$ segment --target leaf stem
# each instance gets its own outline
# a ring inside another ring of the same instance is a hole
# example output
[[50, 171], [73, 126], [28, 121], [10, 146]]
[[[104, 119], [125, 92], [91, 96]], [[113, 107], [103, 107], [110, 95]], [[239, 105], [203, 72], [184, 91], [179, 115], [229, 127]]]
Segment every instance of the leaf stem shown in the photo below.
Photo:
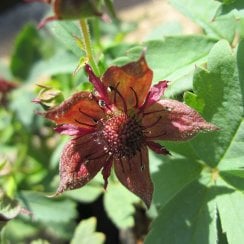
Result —
[[99, 75], [99, 70], [94, 60], [93, 55], [92, 49], [91, 46], [91, 40], [89, 31], [89, 27], [86, 19], [81, 19], [80, 21], [80, 25], [83, 36], [83, 39], [85, 51], [91, 66], [93, 70], [96, 75]]

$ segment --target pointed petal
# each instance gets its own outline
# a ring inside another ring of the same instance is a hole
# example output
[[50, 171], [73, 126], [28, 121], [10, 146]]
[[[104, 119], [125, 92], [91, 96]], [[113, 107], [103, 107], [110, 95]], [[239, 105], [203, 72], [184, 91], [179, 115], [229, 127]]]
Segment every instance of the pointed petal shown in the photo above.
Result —
[[[120, 93], [122, 97], [126, 102], [128, 108], [142, 105], [146, 97], [148, 92], [151, 85], [153, 73], [148, 67], [144, 57], [142, 56], [138, 61], [130, 63], [121, 67], [113, 66], [107, 70], [102, 78], [105, 86], [110, 87], [116, 88]], [[117, 96], [117, 106], [122, 109], [124, 109], [124, 106], [121, 97]], [[116, 96], [116, 91], [112, 91], [110, 94], [111, 100], [112, 101], [114, 100], [114, 96]]]
[[124, 186], [143, 200], [149, 209], [151, 203], [153, 191], [153, 185], [150, 176], [149, 168], [148, 151], [145, 147], [140, 151], [142, 152], [137, 152], [137, 154], [131, 159], [115, 159], [115, 172], [117, 176], [120, 181]]
[[67, 190], [70, 190], [82, 187], [90, 181], [98, 172], [103, 166], [106, 161], [106, 156], [101, 145], [96, 143], [92, 135], [88, 135], [72, 140], [68, 142], [63, 150], [61, 157], [60, 164], [59, 172], [60, 176], [60, 184], [56, 194], [59, 194]]
[[100, 99], [104, 101], [108, 106], [110, 103], [107, 91], [107, 86], [104, 85], [100, 79], [100, 78], [95, 75], [91, 68], [87, 63], [85, 66], [85, 69], [88, 75], [89, 79], [89, 80], [93, 85], [96, 91], [99, 98]]
[[168, 81], [164, 80], [159, 82], [150, 88], [148, 95], [145, 102], [144, 103], [140, 109], [145, 109], [145, 107], [149, 107], [150, 106], [161, 99], [161, 97], [164, 93], [164, 92], [168, 86]]
[[104, 181], [104, 189], [106, 190], [108, 183], [108, 177], [110, 176], [111, 172], [112, 165], [113, 161], [112, 159], [107, 159], [107, 160], [103, 167], [102, 172], [103, 177]]
[[93, 132], [93, 129], [87, 128], [83, 128], [70, 124], [61, 124], [63, 125], [58, 125], [55, 129], [55, 131], [61, 134], [62, 134], [73, 136], [83, 136], [85, 135]]
[[49, 110], [43, 114], [45, 117], [55, 122], [59, 125], [62, 124], [72, 124], [72, 125], [84, 128], [94, 128], [96, 125], [96, 121], [100, 120], [104, 115], [102, 110], [97, 103], [92, 97], [90, 93], [86, 92], [80, 92], [75, 94], [70, 98], [66, 100], [61, 104]]
[[169, 155], [170, 154], [168, 150], [163, 146], [162, 146], [158, 143], [151, 141], [147, 141], [147, 146], [153, 151], [158, 154], [167, 155]]
[[214, 125], [205, 121], [200, 114], [188, 106], [182, 103], [175, 100], [163, 99], [148, 108], [144, 110], [142, 124], [143, 126], [147, 128], [147, 136], [148, 140], [171, 140], [176, 141], [187, 140], [191, 138], [199, 132], [204, 131], [211, 131], [219, 129]]

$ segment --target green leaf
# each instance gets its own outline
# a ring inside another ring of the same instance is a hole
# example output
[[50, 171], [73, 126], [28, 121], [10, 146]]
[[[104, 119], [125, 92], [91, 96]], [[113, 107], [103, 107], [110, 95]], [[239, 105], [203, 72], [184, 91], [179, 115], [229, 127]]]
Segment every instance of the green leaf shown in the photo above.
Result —
[[159, 167], [159, 171], [153, 174], [152, 177], [154, 184], [155, 188], [154, 192], [153, 201], [156, 205], [161, 205], [162, 208], [166, 204], [187, 186], [198, 178], [202, 169], [202, 166], [196, 162], [192, 162], [188, 159], [184, 158], [164, 158], [164, 163]]
[[10, 67], [12, 72], [14, 76], [23, 80], [27, 78], [32, 66], [35, 62], [41, 58], [41, 53], [40, 49], [41, 45], [41, 39], [36, 29], [33, 25], [26, 25], [22, 31], [19, 34], [16, 39], [16, 41], [13, 53], [11, 59]]
[[35, 192], [22, 191], [20, 196], [20, 200], [22, 200], [28, 210], [31, 211], [36, 221], [47, 222], [67, 223], [68, 222], [76, 217], [77, 212], [76, 211], [76, 204], [73, 202], [67, 199], [61, 199], [49, 198], [46, 196], [42, 194]]
[[108, 185], [108, 189], [104, 195], [104, 206], [107, 213], [109, 217], [118, 228], [124, 229], [135, 226], [134, 225], [134, 220], [133, 216], [135, 212], [135, 207], [132, 205], [139, 201], [139, 200], [134, 194], [130, 192], [117, 181], [110, 181]]
[[50, 76], [58, 74], [71, 73], [74, 71], [79, 61], [79, 58], [78, 58], [72, 54], [71, 54], [64, 50], [59, 50], [50, 58], [46, 60], [42, 60], [36, 63], [33, 67], [28, 78], [28, 81], [32, 83], [37, 81], [37, 76], [40, 81], [42, 77]]
[[172, 244], [180, 243], [183, 244], [196, 243], [200, 244], [213, 243], [217, 243], [216, 218], [217, 218], [216, 209], [216, 205], [213, 200], [214, 194], [214, 189], [210, 189], [194, 180], [192, 183], [187, 186], [178, 194], [168, 201], [164, 208], [160, 209], [159, 216], [153, 223], [149, 235], [146, 237], [145, 244], [159, 244], [163, 243]]
[[244, 170], [227, 170], [225, 171], [220, 171], [220, 176], [228, 183], [237, 189], [244, 191]]
[[170, 3], [186, 16], [189, 17], [206, 31], [209, 36], [219, 39], [226, 39], [231, 43], [234, 37], [236, 26], [236, 22], [233, 13], [216, 17], [216, 14], [220, 6], [220, 3], [210, 0], [198, 0], [196, 5], [195, 0], [170, 0]]
[[66, 49], [72, 51], [72, 52], [76, 57], [80, 58], [83, 52], [80, 46], [81, 42], [77, 42], [77, 39], [81, 40], [81, 30], [79, 29], [78, 22], [76, 21], [54, 21], [48, 25], [48, 27], [50, 31], [57, 40], [64, 45]]
[[225, 0], [228, 1], [228, 4], [223, 1], [224, 2], [220, 8], [220, 14], [226, 14], [230, 12], [233, 12], [237, 19], [238, 18], [244, 17], [244, 2], [241, 0]]
[[146, 59], [150, 68], [154, 71], [153, 81], [157, 82], [160, 80], [169, 80], [170, 82], [169, 88], [166, 91], [165, 95], [171, 97], [175, 94], [192, 88], [192, 79], [193, 73], [195, 66], [202, 63], [206, 61], [207, 56], [210, 50], [213, 46], [215, 42], [214, 40], [207, 38], [203, 36], [180, 36], [176, 37], [166, 37], [165, 39], [156, 41], [150, 41], [145, 43], [147, 50], [146, 55]]
[[30, 241], [32, 242], [29, 244], [50, 244], [50, 242], [46, 240], [41, 239], [37, 239], [37, 240]]
[[31, 130], [33, 126], [32, 122], [34, 118], [35, 114], [36, 106], [35, 104], [31, 102], [34, 98], [35, 96], [33, 92], [28, 85], [25, 85], [20, 88], [12, 92], [11, 96], [11, 101], [10, 106], [11, 110], [15, 112], [16, 113], [19, 120], [30, 130]]
[[[221, 195], [218, 196], [216, 201], [220, 217], [221, 224], [224, 234], [225, 232], [228, 240], [228, 243], [231, 244], [242, 243], [244, 238], [244, 211], [243, 207], [244, 201], [244, 194], [240, 192], [236, 191], [234, 193]], [[223, 183], [219, 183], [223, 185], [225, 184]]]
[[[241, 43], [237, 50], [237, 56], [233, 53], [227, 41], [223, 40], [215, 45], [209, 53], [207, 65], [202, 68], [197, 68], [194, 77], [194, 93], [186, 93], [185, 98], [193, 108], [198, 109], [206, 120], [212, 122], [221, 129], [217, 132], [200, 134], [193, 139], [185, 143], [165, 142], [166, 146], [179, 154], [184, 155], [186, 159], [172, 157], [159, 167], [159, 171], [154, 173], [155, 187], [154, 199], [157, 205], [161, 207], [157, 217], [152, 225], [152, 229], [146, 239], [146, 243], [217, 243], [219, 228], [216, 223], [218, 212], [223, 231], [225, 231], [230, 244], [241, 243], [244, 238], [242, 224], [244, 216], [244, 212], [239, 210], [243, 204], [243, 193], [238, 192], [243, 189], [243, 169], [244, 165], [243, 154], [244, 133], [243, 122], [243, 80], [244, 76], [243, 61], [243, 44]], [[228, 224], [228, 212], [231, 207], [231, 220]], [[197, 168], [198, 163], [203, 164], [203, 171]]]
[[194, 87], [193, 89], [198, 98], [195, 102], [190, 104], [196, 109], [199, 108], [198, 101], [204, 106], [201, 112], [204, 117], [207, 121], [211, 122], [220, 128], [219, 132], [211, 133], [201, 134], [194, 138], [190, 143], [198, 157], [207, 164], [213, 167], [222, 164], [229, 149], [230, 150], [237, 132], [242, 122], [243, 116], [243, 112], [242, 95], [239, 78], [237, 73], [235, 57], [233, 54], [231, 49], [226, 41], [223, 40], [218, 42], [211, 51], [208, 59], [207, 70], [200, 68], [196, 70], [194, 78]]
[[104, 191], [103, 184], [103, 180], [101, 174], [99, 174], [85, 186], [76, 190], [68, 191], [65, 193], [64, 194], [78, 201], [86, 203], [90, 203], [95, 201]]
[[17, 200], [13, 200], [9, 198], [9, 197], [4, 194], [0, 192], [0, 222], [5, 221], [7, 221], [14, 218], [20, 213], [21, 209], [21, 207]]
[[105, 236], [104, 234], [99, 232], [95, 232], [96, 226], [96, 222], [97, 222], [95, 217], [91, 217], [91, 218], [84, 220], [82, 220], [78, 226], [77, 226], [73, 237], [71, 241], [71, 244], [93, 244], [91, 243], [101, 244], [105, 242]]

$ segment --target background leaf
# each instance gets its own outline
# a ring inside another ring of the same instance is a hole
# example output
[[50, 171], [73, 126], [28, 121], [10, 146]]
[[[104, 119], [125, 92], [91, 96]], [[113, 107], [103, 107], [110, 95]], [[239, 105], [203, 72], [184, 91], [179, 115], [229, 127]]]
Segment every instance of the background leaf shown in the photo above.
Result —
[[32, 66], [35, 62], [41, 58], [41, 52], [40, 48], [41, 44], [41, 39], [37, 30], [36, 29], [33, 25], [26, 25], [23, 30], [19, 34], [16, 40], [14, 51], [12, 55], [10, 67], [13, 74], [15, 76], [20, 79], [25, 79], [27, 78]]
[[170, 0], [170, 3], [181, 12], [186, 16], [190, 18], [199, 25], [206, 31], [208, 36], [219, 39], [226, 39], [231, 43], [233, 40], [236, 28], [236, 22], [233, 14], [231, 13], [217, 17], [216, 16], [218, 11], [220, 7], [220, 3], [210, 0], [198, 0], [197, 3], [193, 0]]
[[108, 185], [108, 187], [107, 191], [104, 196], [104, 206], [107, 213], [110, 218], [113, 222], [118, 228], [125, 229], [134, 226], [134, 220], [133, 215], [135, 212], [135, 207], [132, 205], [139, 201], [139, 200], [135, 195], [130, 192], [117, 181], [110, 181]]
[[[217, 218], [218, 212], [223, 231], [227, 232], [227, 238], [230, 244], [239, 243], [244, 237], [242, 227], [236, 226], [235, 232], [230, 229], [241, 223], [243, 216], [243, 211], [238, 211], [244, 200], [244, 194], [234, 189], [242, 189], [243, 185], [243, 146], [243, 100], [242, 79], [238, 75], [236, 57], [232, 52], [227, 41], [223, 40], [216, 44], [210, 52], [208, 59], [207, 68], [198, 68], [194, 76], [194, 93], [188, 93], [185, 97], [192, 107], [198, 108], [205, 118], [221, 128], [217, 133], [200, 134], [187, 143], [184, 151], [184, 143], [164, 143], [171, 148], [177, 146], [173, 150], [188, 157], [187, 159], [178, 158], [174, 155], [161, 165], [158, 172], [154, 173], [155, 185], [155, 202], [161, 207], [149, 233], [145, 243], [216, 243], [218, 239], [217, 229], [222, 228], [217, 226]], [[232, 208], [231, 215], [233, 220], [235, 215], [239, 216], [238, 221], [232, 221], [229, 225], [227, 214], [228, 208]], [[239, 60], [239, 70], [242, 64]]]
[[78, 226], [76, 227], [74, 235], [71, 241], [71, 244], [93, 244], [91, 243], [101, 244], [105, 242], [105, 236], [103, 233], [95, 232], [96, 226], [96, 218], [92, 217], [86, 220], [82, 220]]
[[[146, 55], [146, 59], [150, 68], [154, 71], [153, 81], [157, 82], [161, 80], [169, 80], [170, 82], [169, 88], [166, 91], [165, 96], [173, 96], [178, 93], [192, 88], [192, 78], [194, 70], [196, 65], [205, 62], [208, 54], [215, 42], [214, 40], [207, 38], [203, 36], [181, 36], [177, 37], [167, 37], [163, 40], [151, 41], [145, 43], [147, 50]], [[177, 53], [175, 52], [177, 47]]]

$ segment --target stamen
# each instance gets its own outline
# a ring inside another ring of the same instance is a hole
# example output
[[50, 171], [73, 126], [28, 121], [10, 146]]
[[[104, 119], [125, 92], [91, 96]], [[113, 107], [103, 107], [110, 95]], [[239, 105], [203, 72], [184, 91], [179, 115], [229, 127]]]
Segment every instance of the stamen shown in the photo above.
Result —
[[117, 88], [119, 86], [119, 82], [116, 86], [117, 87], [112, 87], [112, 86], [109, 88], [115, 92], [114, 97], [114, 103], [116, 106], [116, 94], [118, 94], [121, 99], [123, 104], [124, 112], [127, 113], [127, 106], [124, 98], [120, 92], [119, 92]]
[[162, 116], [159, 116], [156, 121], [146, 126], [143, 127], [146, 129], [153, 127], [161, 120]]
[[145, 108], [148, 102], [148, 100], [150, 96], [151, 92], [149, 91], [145, 100], [143, 104], [140, 108], [140, 111], [138, 113], [144, 112], [143, 111]]
[[157, 110], [149, 112], [143, 113], [143, 117], [151, 114], [160, 112], [164, 111], [168, 111], [165, 109], [160, 109], [162, 110]]
[[96, 128], [96, 125], [86, 124], [88, 123], [83, 123], [76, 119], [74, 119], [74, 121], [82, 125], [94, 128], [95, 126]]
[[[111, 86], [109, 87], [111, 91], [116, 91], [119, 89], [117, 89], [119, 85], [119, 84], [118, 82], [115, 88]], [[115, 105], [117, 105], [116, 98], [117, 93], [115, 92], [114, 93], [114, 101], [113, 101]]]
[[91, 119], [96, 123], [98, 120], [92, 116], [82, 111], [81, 108], [79, 108], [79, 112], [84, 115]]
[[151, 139], [149, 140], [155, 139], [159, 137], [164, 136], [168, 133], [167, 132], [163, 132], [163, 133], [153, 136], [146, 136], [146, 139]]
[[134, 95], [135, 99], [135, 103], [134, 108], [137, 108], [139, 103], [138, 97], [136, 92], [131, 86], [130, 88], [132, 91]]

